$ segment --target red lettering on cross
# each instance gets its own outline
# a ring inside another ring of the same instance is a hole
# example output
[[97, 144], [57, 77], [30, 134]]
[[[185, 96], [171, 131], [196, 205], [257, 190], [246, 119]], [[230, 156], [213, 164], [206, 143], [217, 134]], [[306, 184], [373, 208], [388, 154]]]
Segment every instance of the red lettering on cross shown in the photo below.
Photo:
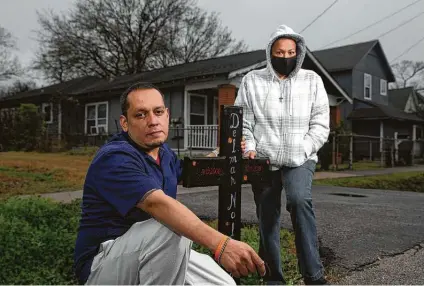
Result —
[[250, 173], [258, 173], [263, 171], [263, 166], [261, 165], [250, 165], [246, 166], [246, 171]]
[[207, 167], [209, 168], [202, 169], [200, 173], [202, 174], [200, 175], [220, 175], [222, 174], [222, 170], [223, 169], [219, 168]]

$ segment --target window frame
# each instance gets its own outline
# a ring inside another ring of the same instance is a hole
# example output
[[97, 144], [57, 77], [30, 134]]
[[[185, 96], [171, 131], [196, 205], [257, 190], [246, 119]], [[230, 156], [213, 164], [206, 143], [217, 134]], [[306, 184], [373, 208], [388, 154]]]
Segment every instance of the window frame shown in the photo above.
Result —
[[[372, 100], [372, 76], [370, 74], [364, 73], [364, 99], [368, 100]], [[369, 88], [369, 97], [366, 96], [366, 89]], [[366, 85], [367, 81], [367, 78], [369, 78], [369, 87]]]
[[[380, 94], [386, 96], [387, 94], [387, 80], [384, 79], [380, 79]], [[383, 88], [382, 88], [384, 85], [384, 91], [383, 93]]]
[[45, 120], [43, 121], [47, 124], [52, 124], [53, 122], [53, 103], [49, 102], [45, 102], [47, 103], [43, 103], [42, 102], [41, 109], [42, 114], [46, 114], [45, 109], [45, 107], [50, 107], [50, 119], [49, 121]]
[[[106, 136], [108, 133], [108, 125], [109, 107], [109, 103], [108, 101], [105, 101], [101, 102], [97, 102], [89, 103], [85, 104], [85, 120], [84, 124], [85, 130], [85, 135], [92, 136], [96, 136], [101, 134], [97, 131], [99, 127], [104, 127]], [[96, 129], [96, 133], [88, 133], [88, 107], [92, 107], [90, 106], [95, 106], [95, 125], [90, 127], [92, 128], [95, 127]], [[99, 121], [98, 114], [98, 106], [102, 105], [105, 104], [106, 106], [106, 117], [104, 118], [100, 118], [100, 120], [106, 119], [106, 124], [99, 124], [98, 121]]]

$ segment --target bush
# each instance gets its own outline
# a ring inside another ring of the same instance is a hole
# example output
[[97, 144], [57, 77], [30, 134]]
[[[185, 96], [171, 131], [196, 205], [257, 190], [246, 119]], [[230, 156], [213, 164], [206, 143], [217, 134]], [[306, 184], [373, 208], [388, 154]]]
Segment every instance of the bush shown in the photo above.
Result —
[[[78, 283], [74, 276], [72, 267], [74, 247], [79, 219], [81, 200], [77, 200], [70, 204], [59, 204], [46, 199], [35, 197], [20, 198], [14, 197], [0, 203], [0, 284], [41, 284], [74, 285]], [[286, 230], [281, 230], [281, 253], [285, 277], [289, 283], [296, 283], [300, 277], [298, 272], [294, 241], [294, 235]], [[256, 226], [245, 226], [242, 230], [242, 239], [258, 251], [258, 234]], [[259, 275], [252, 275], [241, 279], [241, 284], [262, 284]], [[202, 253], [211, 254], [207, 249], [194, 244], [194, 249]], [[208, 222], [212, 227], [217, 228], [217, 221]]]
[[46, 130], [42, 114], [38, 111], [38, 107], [33, 104], [21, 104], [17, 110], [8, 110], [0, 115], [0, 134], [2, 134], [0, 141], [1, 149], [5, 151], [31, 151], [38, 150], [43, 151], [48, 148], [46, 141], [44, 137]]
[[12, 198], [0, 203], [0, 276], [0, 284], [76, 284], [72, 269], [74, 244], [79, 215], [78, 204], [57, 204], [41, 198]]

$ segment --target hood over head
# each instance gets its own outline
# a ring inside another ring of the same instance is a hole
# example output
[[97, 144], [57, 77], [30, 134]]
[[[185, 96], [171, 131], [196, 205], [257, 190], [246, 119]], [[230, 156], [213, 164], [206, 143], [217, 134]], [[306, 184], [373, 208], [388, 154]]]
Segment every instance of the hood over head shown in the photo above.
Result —
[[266, 54], [267, 66], [270, 71], [272, 75], [278, 78], [278, 75], [273, 68], [271, 62], [271, 52], [273, 43], [277, 40], [281, 38], [288, 38], [292, 39], [296, 42], [297, 50], [296, 55], [297, 53], [297, 58], [296, 65], [294, 69], [287, 78], [288, 79], [292, 78], [301, 68], [306, 54], [306, 47], [304, 39], [301, 35], [293, 31], [293, 29], [285, 25], [280, 25], [274, 33], [272, 34], [270, 39], [266, 48]]

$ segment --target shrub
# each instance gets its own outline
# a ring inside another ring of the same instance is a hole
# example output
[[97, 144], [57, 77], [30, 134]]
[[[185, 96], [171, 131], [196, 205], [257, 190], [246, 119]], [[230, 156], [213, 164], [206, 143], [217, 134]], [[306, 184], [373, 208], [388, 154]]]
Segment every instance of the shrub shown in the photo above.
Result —
[[78, 213], [76, 204], [67, 205], [54, 203], [42, 198], [14, 198], [0, 203], [0, 270], [0, 284], [76, 284], [72, 270], [74, 242], [76, 237], [76, 230], [78, 222]]
[[2, 135], [0, 140], [0, 144], [3, 150], [24, 151], [44, 150], [48, 148], [46, 141], [44, 137], [46, 131], [45, 129], [43, 117], [40, 113], [37, 106], [33, 104], [21, 104], [17, 110], [8, 110], [1, 114], [0, 115], [0, 130]]
[[[72, 267], [74, 247], [79, 219], [81, 200], [77, 200], [70, 204], [61, 204], [52, 202], [47, 199], [36, 197], [19, 198], [14, 197], [0, 203], [0, 284], [47, 284], [74, 285], [78, 283], [74, 276]], [[294, 243], [294, 235], [286, 230], [281, 230], [281, 237], [282, 248], [281, 253], [285, 277], [289, 283], [296, 283], [300, 277], [298, 271]], [[258, 251], [258, 234], [256, 226], [245, 226], [242, 230], [242, 239]], [[262, 282], [258, 275], [251, 275], [241, 279], [241, 284], [261, 284]], [[207, 249], [194, 244], [194, 248], [202, 253], [211, 254]], [[217, 221], [208, 222], [212, 227], [217, 228]]]

